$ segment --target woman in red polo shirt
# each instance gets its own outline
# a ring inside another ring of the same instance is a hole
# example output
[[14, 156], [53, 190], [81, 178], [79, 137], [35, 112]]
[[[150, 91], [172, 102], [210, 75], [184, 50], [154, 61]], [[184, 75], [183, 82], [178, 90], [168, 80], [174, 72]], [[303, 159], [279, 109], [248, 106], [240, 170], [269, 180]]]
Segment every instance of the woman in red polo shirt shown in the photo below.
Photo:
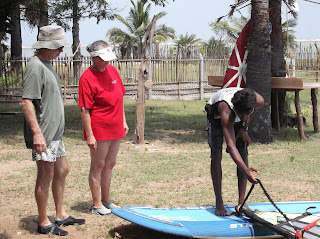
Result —
[[90, 149], [91, 157], [91, 164], [89, 176], [89, 185], [91, 190], [93, 201], [92, 213], [103, 215], [111, 213], [111, 209], [119, 206], [111, 202], [110, 197], [110, 189], [112, 170], [116, 163], [116, 158], [119, 148], [121, 139], [125, 137], [129, 129], [127, 125], [125, 115], [123, 103], [123, 96], [126, 92], [118, 72], [115, 67], [109, 64], [109, 61], [117, 58], [107, 42], [100, 40], [93, 43], [86, 48], [91, 55], [93, 64], [82, 74], [79, 83], [79, 102], [78, 106], [81, 107], [81, 114], [84, 132], [84, 137]]

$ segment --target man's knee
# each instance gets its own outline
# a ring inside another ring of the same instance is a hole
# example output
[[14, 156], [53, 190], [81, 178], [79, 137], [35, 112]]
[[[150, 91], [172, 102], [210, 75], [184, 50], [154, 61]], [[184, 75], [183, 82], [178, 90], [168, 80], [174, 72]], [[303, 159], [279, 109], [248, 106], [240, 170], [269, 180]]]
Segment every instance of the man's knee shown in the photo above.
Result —
[[52, 181], [54, 174], [54, 163], [40, 160], [38, 161], [37, 162], [37, 177], [41, 182], [45, 182], [49, 183]]
[[55, 177], [64, 178], [67, 176], [70, 170], [70, 168], [67, 162], [65, 157], [60, 157], [62, 158], [57, 158], [55, 164], [55, 168], [54, 175]]

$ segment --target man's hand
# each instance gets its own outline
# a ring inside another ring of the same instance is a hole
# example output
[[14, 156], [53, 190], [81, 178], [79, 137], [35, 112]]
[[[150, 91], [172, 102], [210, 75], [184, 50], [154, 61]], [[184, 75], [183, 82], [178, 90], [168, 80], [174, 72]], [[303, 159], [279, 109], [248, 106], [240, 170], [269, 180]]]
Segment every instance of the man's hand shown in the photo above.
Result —
[[33, 146], [36, 153], [40, 154], [46, 150], [46, 142], [42, 133], [40, 132], [35, 134], [34, 133], [33, 140]]
[[253, 172], [257, 172], [255, 173], [259, 174], [259, 171], [256, 169], [252, 167], [250, 168], [249, 168], [246, 170], [246, 174], [249, 181], [253, 184], [257, 184], [258, 182], [254, 175], [253, 176]]
[[244, 143], [245, 148], [247, 148], [251, 143], [251, 139], [248, 134], [248, 133], [245, 129], [241, 128], [238, 132], [236, 136], [236, 141], [238, 138], [242, 139], [242, 140]]
[[88, 136], [87, 139], [87, 145], [88, 145], [90, 149], [96, 150], [97, 148], [97, 142], [94, 136], [92, 135], [90, 136]]

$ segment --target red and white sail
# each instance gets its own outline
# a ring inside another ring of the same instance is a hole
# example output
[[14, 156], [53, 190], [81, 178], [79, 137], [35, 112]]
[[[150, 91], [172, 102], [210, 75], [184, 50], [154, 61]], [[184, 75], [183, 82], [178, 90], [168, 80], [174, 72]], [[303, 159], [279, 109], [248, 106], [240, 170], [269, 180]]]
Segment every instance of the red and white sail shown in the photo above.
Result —
[[248, 53], [247, 49], [247, 45], [248, 41], [250, 24], [250, 19], [241, 32], [238, 38], [235, 46], [232, 52], [226, 72], [223, 83], [222, 88], [234, 87], [238, 87], [245, 88], [246, 86], [246, 82], [247, 60]]

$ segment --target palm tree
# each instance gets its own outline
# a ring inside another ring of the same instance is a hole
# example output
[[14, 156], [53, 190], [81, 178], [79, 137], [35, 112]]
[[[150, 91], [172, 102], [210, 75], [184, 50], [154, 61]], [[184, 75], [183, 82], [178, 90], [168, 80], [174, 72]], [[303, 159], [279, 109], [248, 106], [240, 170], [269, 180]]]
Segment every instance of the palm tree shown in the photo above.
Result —
[[177, 44], [178, 48], [177, 52], [177, 56], [179, 56], [180, 48], [182, 48], [182, 58], [183, 60], [186, 53], [187, 58], [190, 58], [191, 54], [191, 50], [192, 46], [200, 42], [202, 40], [198, 38], [197, 39], [195, 34], [191, 34], [190, 37], [188, 33], [187, 33], [184, 35], [180, 34], [175, 42]]
[[296, 37], [294, 35], [295, 31], [292, 29], [297, 25], [297, 21], [294, 19], [290, 19], [283, 23], [282, 22], [283, 40], [285, 51], [286, 52], [287, 47], [288, 49], [288, 42], [289, 44], [289, 48], [293, 49], [297, 47], [297, 45], [295, 41]]
[[153, 39], [156, 45], [156, 54], [155, 58], [158, 59], [160, 58], [160, 44], [161, 42], [165, 42], [169, 40], [169, 38], [174, 39], [176, 39], [175, 32], [172, 28], [168, 27], [163, 24], [156, 29], [155, 30], [155, 35]]
[[212, 29], [215, 34], [217, 35], [219, 40], [225, 40], [236, 41], [240, 34], [244, 26], [245, 26], [249, 19], [246, 17], [241, 15], [241, 17], [240, 18], [236, 18], [234, 17], [230, 19], [230, 24], [226, 21], [215, 21], [210, 23], [209, 25]]
[[[214, 32], [217, 36], [219, 40], [236, 41], [245, 25], [249, 21], [248, 17], [242, 15], [240, 18], [234, 17], [230, 18], [230, 23], [227, 21], [212, 22], [209, 24]], [[292, 29], [297, 25], [297, 21], [294, 19], [290, 19], [284, 22], [280, 26], [280, 30], [282, 31], [284, 47], [286, 48], [287, 42], [287, 37], [289, 34], [289, 48], [295, 48], [296, 46], [295, 41], [296, 37], [294, 35], [295, 31]], [[278, 26], [272, 22], [274, 18], [279, 18], [281, 21], [281, 15], [271, 14], [275, 9], [279, 10], [279, 8], [269, 7], [271, 8], [270, 12], [270, 20], [272, 27], [273, 32]], [[278, 4], [281, 6], [281, 2], [275, 2]], [[270, 3], [275, 4], [272, 0]], [[280, 12], [281, 14], [281, 7]]]
[[222, 58], [226, 58], [230, 56], [230, 48], [226, 46], [226, 45], [223, 41], [217, 40], [213, 37], [211, 37], [208, 42], [205, 42], [204, 45], [207, 50], [206, 55], [209, 58], [215, 58], [219, 59]]
[[272, 141], [271, 130], [270, 108], [271, 94], [271, 53], [270, 36], [269, 13], [269, 1], [261, 0], [251, 0], [252, 7], [251, 16], [250, 34], [248, 44], [247, 74], [247, 79], [246, 86], [252, 88], [264, 98], [265, 104], [256, 114], [258, 114], [253, 118], [249, 132], [250, 136], [256, 141], [263, 143], [267, 143]]
[[[276, 77], [281, 77], [285, 76], [284, 50], [283, 37], [283, 29], [287, 29], [287, 27], [281, 28], [281, 1], [271, 1], [265, 2], [256, 0], [251, 2], [252, 8], [251, 15], [254, 20], [251, 26], [250, 38], [251, 47], [249, 43], [250, 50], [249, 48], [247, 79], [247, 85], [252, 86], [255, 90], [263, 92], [263, 96], [266, 96], [265, 101], [268, 105], [270, 103], [269, 99], [271, 88], [266, 86], [269, 84], [270, 79], [265, 80], [266, 72], [264, 71], [258, 75], [254, 74], [262, 70], [256, 65], [261, 64], [252, 59], [256, 57], [258, 60], [258, 56], [260, 53], [260, 59], [265, 57], [266, 69], [269, 67], [269, 49], [265, 48], [264, 50], [261, 43], [268, 44], [267, 36], [262, 34], [264, 32], [259, 32], [258, 28], [264, 28], [265, 32], [269, 32], [270, 28], [266, 24], [270, 23], [267, 21], [260, 21], [261, 18], [269, 19], [269, 16], [272, 27], [272, 31], [270, 36], [271, 40], [271, 76]], [[262, 112], [261, 114], [266, 116], [264, 126], [260, 125], [256, 122], [253, 128], [258, 129], [259, 126], [261, 130], [263, 127], [266, 132], [263, 134], [258, 134], [259, 130], [253, 135], [253, 139], [262, 142], [269, 142], [271, 139], [270, 131], [267, 130], [267, 125], [269, 125], [269, 114]], [[279, 107], [280, 119], [283, 114], [284, 103], [285, 99], [285, 94], [281, 93], [276, 93], [279, 100], [279, 106], [276, 106], [275, 97], [272, 97], [271, 107], [272, 111], [271, 118], [272, 116], [272, 122], [274, 126], [279, 127], [275, 124], [276, 120], [274, 111]], [[232, 7], [231, 14], [239, 7], [245, 4], [249, 5], [249, 0], [237, 0], [236, 3]], [[283, 0], [283, 1], [291, 11], [294, 17], [296, 17], [296, 12], [294, 12], [294, 4], [295, 0]], [[265, 8], [269, 9], [271, 15], [260, 16], [264, 14]], [[261, 82], [256, 82], [259, 78]], [[261, 26], [257, 26], [257, 24], [262, 24]], [[289, 25], [293, 27], [294, 23]], [[256, 9], [252, 9], [254, 5]], [[254, 68], [256, 68], [256, 72], [254, 72]], [[249, 82], [251, 78], [253, 82]], [[269, 108], [270, 107], [264, 107], [264, 109]], [[251, 31], [256, 28], [256, 31]], [[264, 9], [260, 9], [261, 6]]]
[[[109, 37], [110, 41], [114, 43], [118, 43], [122, 49], [122, 58], [126, 52], [127, 55], [132, 47], [137, 49], [137, 58], [140, 58], [141, 54], [141, 47], [149, 25], [150, 23], [149, 14], [150, 16], [151, 3], [147, 4], [148, 0], [143, 0], [139, 1], [138, 0], [136, 4], [131, 0], [132, 6], [129, 12], [129, 16], [125, 19], [121, 16], [116, 14], [115, 18], [125, 25], [127, 32], [119, 28], [114, 28], [110, 29], [107, 33], [107, 37]], [[157, 41], [163, 41], [169, 38], [175, 38], [175, 30], [162, 24], [161, 26], [155, 28], [154, 35], [154, 39]], [[161, 12], [156, 15], [158, 19], [166, 15], [166, 12]]]

